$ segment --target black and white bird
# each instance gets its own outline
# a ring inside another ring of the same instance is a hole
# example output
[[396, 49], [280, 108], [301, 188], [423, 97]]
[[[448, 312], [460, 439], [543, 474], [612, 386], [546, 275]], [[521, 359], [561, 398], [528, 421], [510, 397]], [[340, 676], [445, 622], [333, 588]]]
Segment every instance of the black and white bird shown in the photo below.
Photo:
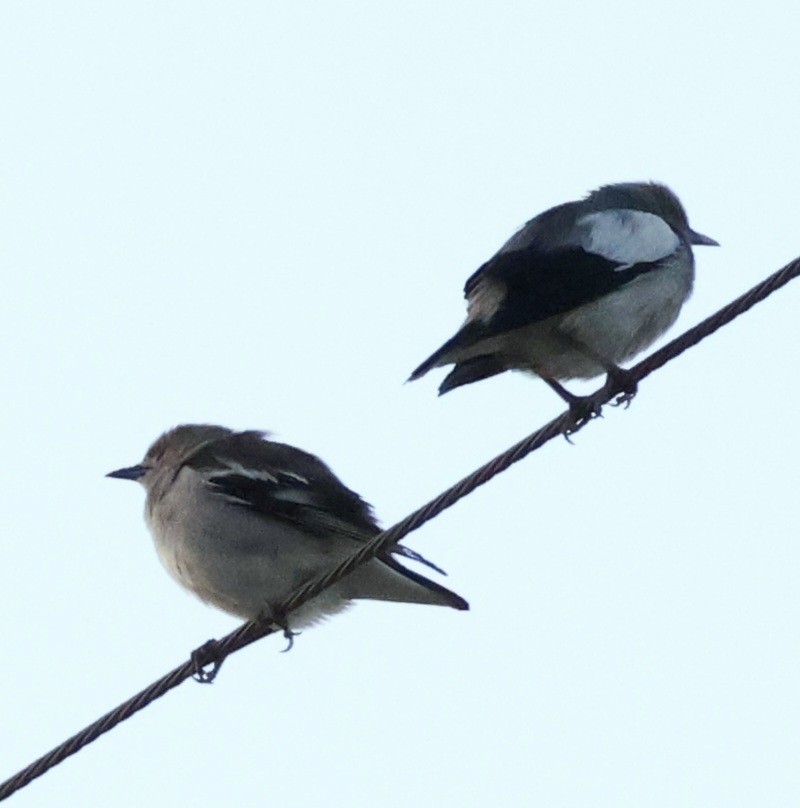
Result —
[[270, 441], [259, 431], [238, 432], [216, 425], [181, 425], [165, 433], [154, 442], [140, 464], [112, 472], [106, 476], [139, 481], [147, 491], [145, 517], [162, 564], [179, 584], [214, 606], [246, 620], [269, 619], [290, 635], [293, 631], [346, 608], [353, 600], [366, 599], [446, 606], [465, 611], [469, 604], [455, 593], [398, 563], [395, 555], [422, 562], [442, 573], [440, 569], [402, 545], [392, 546], [289, 614], [279, 614], [279, 606], [304, 584], [328, 572], [380, 531], [369, 505], [344, 485], [319, 458], [286, 444]]
[[[468, 317], [458, 332], [412, 372], [410, 380], [418, 379], [436, 366], [455, 365], [439, 387], [440, 393], [513, 369], [528, 371], [540, 376], [582, 417], [597, 412], [606, 392], [623, 392], [619, 400], [629, 401], [636, 389], [619, 365], [647, 348], [673, 324], [692, 290], [694, 278], [693, 245], [719, 245], [715, 240], [693, 230], [678, 197], [664, 185], [651, 182], [611, 184], [591, 192], [585, 199], [556, 206], [531, 219], [465, 282]], [[571, 394], [560, 382], [574, 378], [585, 379], [608, 373], [606, 385], [596, 400]]]

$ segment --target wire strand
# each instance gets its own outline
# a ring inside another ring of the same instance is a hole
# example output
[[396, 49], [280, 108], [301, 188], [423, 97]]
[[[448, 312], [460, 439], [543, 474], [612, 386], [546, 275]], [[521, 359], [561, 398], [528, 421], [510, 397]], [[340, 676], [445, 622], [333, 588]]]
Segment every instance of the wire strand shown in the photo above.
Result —
[[[449, 488], [444, 492], [396, 524], [379, 534], [329, 573], [304, 585], [275, 611], [285, 615], [314, 597], [389, 546], [397, 542], [508, 468], [565, 431], [572, 423], [569, 411], [565, 412]], [[262, 622], [248, 622], [218, 641], [211, 641], [195, 651], [190, 659], [44, 755], [0, 785], [0, 802], [6, 798], [197, 673], [199, 664], [222, 660], [230, 654], [278, 630], [274, 625]], [[799, 257], [715, 313], [650, 355], [629, 370], [628, 379], [638, 382], [736, 318], [800, 275]], [[604, 404], [613, 399], [618, 391], [606, 388]]]

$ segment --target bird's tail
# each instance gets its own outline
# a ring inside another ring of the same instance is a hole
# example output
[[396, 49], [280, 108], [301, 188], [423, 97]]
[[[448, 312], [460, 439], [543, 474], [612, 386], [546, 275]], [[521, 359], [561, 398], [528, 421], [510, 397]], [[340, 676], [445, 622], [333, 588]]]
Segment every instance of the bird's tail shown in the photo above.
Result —
[[469, 605], [466, 600], [450, 590], [401, 565], [397, 560], [386, 554], [358, 567], [340, 582], [343, 596], [355, 599], [366, 599], [445, 606], [461, 610], [469, 610]]
[[439, 388], [439, 396], [444, 394], [455, 388], [481, 380], [503, 372], [509, 368], [497, 356], [489, 355], [484, 356], [478, 356], [456, 363], [452, 370], [445, 378]]
[[460, 353], [474, 344], [479, 337], [477, 330], [472, 323], [468, 323], [415, 369], [407, 380], [411, 382], [420, 378], [433, 368], [457, 362]]

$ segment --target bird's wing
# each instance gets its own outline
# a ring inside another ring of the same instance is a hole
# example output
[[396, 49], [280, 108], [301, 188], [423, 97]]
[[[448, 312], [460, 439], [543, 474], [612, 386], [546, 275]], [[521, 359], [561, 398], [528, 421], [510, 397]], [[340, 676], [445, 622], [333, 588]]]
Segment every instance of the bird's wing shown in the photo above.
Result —
[[[263, 517], [284, 522], [320, 539], [328, 539], [333, 535], [362, 544], [381, 531], [370, 506], [357, 494], [345, 486], [319, 458], [289, 445], [266, 440], [258, 431], [237, 433], [204, 447], [185, 463], [202, 474], [206, 485], [212, 493], [234, 506], [246, 508]], [[443, 570], [414, 551], [400, 544], [389, 547], [381, 556], [385, 560], [391, 552], [419, 562], [444, 574]]]
[[288, 445], [265, 440], [259, 432], [240, 432], [205, 446], [185, 463], [201, 473], [208, 489], [229, 503], [246, 508], [261, 516], [284, 521], [311, 534], [342, 533], [364, 541], [379, 530], [370, 506], [340, 481], [323, 462], [314, 456]]
[[574, 309], [619, 289], [638, 275], [658, 269], [660, 262], [678, 248], [681, 240], [660, 216], [640, 211], [620, 209], [590, 213], [576, 219], [567, 232], [556, 239], [549, 236], [538, 217], [530, 222], [469, 278], [464, 291], [468, 302], [468, 326], [480, 338], [525, 326]]

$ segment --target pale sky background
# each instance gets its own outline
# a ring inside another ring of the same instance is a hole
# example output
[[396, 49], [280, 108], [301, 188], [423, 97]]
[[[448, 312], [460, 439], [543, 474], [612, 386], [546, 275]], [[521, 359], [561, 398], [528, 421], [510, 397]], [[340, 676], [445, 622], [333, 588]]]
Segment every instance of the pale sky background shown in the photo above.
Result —
[[[160, 567], [142, 519], [143, 490], [102, 475], [139, 459], [161, 430], [195, 420], [263, 430], [321, 456], [391, 524], [562, 410], [558, 398], [539, 380], [509, 374], [436, 398], [441, 371], [405, 387], [403, 380], [463, 319], [462, 283], [525, 219], [606, 182], [657, 178], [677, 190], [695, 228], [720, 240], [721, 249], [697, 248], [697, 288], [670, 337], [706, 316], [800, 253], [798, 6], [792, 2], [402, 2], [5, 2], [0, 7], [0, 207], [3, 494], [1, 780], [12, 774], [238, 624], [180, 590]], [[289, 655], [276, 637], [231, 657], [214, 687], [186, 684], [15, 795], [14, 806], [510, 806], [572, 807], [797, 806], [800, 802], [800, 608], [797, 490], [800, 281], [795, 283], [645, 382], [629, 411], [613, 410], [569, 444], [556, 440], [411, 537], [408, 543], [448, 569], [446, 583], [470, 601], [471, 612], [366, 602], [300, 637]]]

